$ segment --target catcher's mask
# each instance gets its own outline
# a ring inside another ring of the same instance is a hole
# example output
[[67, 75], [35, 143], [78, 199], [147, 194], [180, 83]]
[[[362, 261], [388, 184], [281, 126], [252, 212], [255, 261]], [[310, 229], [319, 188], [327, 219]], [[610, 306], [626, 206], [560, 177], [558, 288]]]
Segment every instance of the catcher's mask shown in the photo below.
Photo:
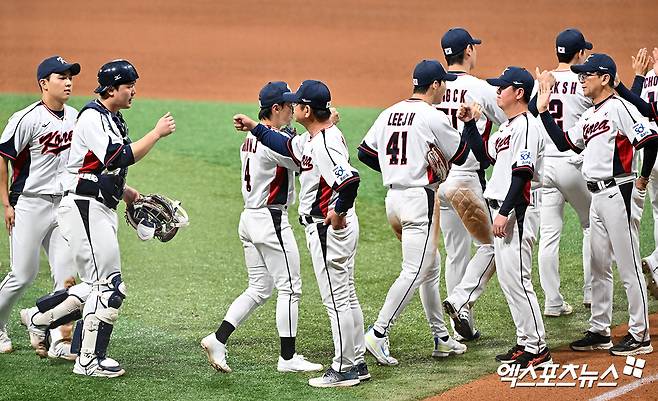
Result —
[[176, 234], [179, 228], [187, 226], [189, 222], [188, 216], [185, 210], [181, 206], [179, 201], [172, 200], [164, 196], [156, 194], [150, 194], [140, 198], [131, 205], [126, 208], [126, 219], [127, 223], [137, 230], [138, 235], [140, 239], [146, 241], [154, 237], [162, 242], [166, 242], [172, 239]]

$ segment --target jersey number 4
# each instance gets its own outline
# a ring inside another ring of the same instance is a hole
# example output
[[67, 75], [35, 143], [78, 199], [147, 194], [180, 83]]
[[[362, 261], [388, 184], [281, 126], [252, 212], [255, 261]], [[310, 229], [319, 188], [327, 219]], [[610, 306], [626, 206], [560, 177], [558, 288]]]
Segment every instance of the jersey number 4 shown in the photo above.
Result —
[[[393, 132], [388, 143], [386, 147], [386, 154], [390, 156], [389, 164], [392, 165], [407, 165], [406, 149], [407, 151], [407, 131], [403, 131], [401, 132]], [[401, 136], [401, 145], [399, 142]]]
[[249, 159], [247, 158], [245, 165], [244, 178], [246, 191], [249, 192], [253, 189], [250, 182], [251, 178], [249, 168]]

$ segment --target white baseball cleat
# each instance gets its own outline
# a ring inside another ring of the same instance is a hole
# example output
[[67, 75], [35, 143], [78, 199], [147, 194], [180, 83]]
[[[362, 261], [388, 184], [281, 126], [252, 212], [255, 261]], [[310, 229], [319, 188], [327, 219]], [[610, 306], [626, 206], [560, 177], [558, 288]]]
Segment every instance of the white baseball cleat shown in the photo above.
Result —
[[8, 335], [5, 329], [0, 329], [0, 353], [9, 353], [13, 351], [13, 348], [11, 340]]
[[97, 377], [105, 377], [110, 378], [122, 376], [126, 371], [120, 366], [118, 362], [110, 358], [105, 358], [100, 360], [96, 357], [95, 357], [84, 364], [81, 363], [81, 358], [79, 357], [75, 360], [75, 364], [73, 369], [73, 373], [86, 376]]
[[388, 335], [382, 338], [377, 337], [374, 332], [374, 328], [371, 326], [365, 334], [364, 337], [365, 339], [366, 349], [376, 358], [377, 362], [383, 365], [392, 366], [398, 365], [398, 360], [391, 356], [390, 356]]
[[280, 355], [278, 361], [277, 370], [280, 372], [307, 372], [320, 371], [324, 368], [322, 364], [313, 363], [305, 359], [303, 355], [295, 353], [290, 360], [284, 360]]
[[432, 357], [447, 357], [453, 355], [459, 355], [465, 353], [467, 349], [467, 346], [457, 341], [453, 337], [448, 336], [448, 340], [444, 341], [439, 337], [434, 337], [434, 349], [432, 353]]
[[232, 370], [227, 364], [226, 360], [228, 353], [225, 345], [218, 341], [214, 333], [212, 333], [201, 340], [201, 345], [206, 353], [210, 363], [214, 369], [220, 372], [230, 373]]
[[557, 317], [562, 316], [569, 315], [573, 313], [573, 307], [568, 303], [567, 302], [563, 302], [561, 306], [553, 308], [546, 308], [544, 311], [544, 316], [551, 317]]
[[35, 314], [39, 312], [37, 307], [33, 307], [28, 309], [21, 309], [20, 314], [21, 324], [27, 328], [30, 339], [31, 347], [38, 351], [41, 348], [48, 348], [48, 337], [47, 328], [42, 328], [33, 324], [32, 319]]
[[319, 388], [340, 387], [348, 387], [358, 385], [360, 382], [357, 369], [355, 367], [346, 372], [338, 372], [330, 367], [324, 374], [323, 376], [315, 378], [311, 378], [308, 382], [310, 386]]
[[48, 358], [55, 359], [59, 358], [64, 359], [70, 361], [75, 361], [78, 355], [71, 353], [71, 341], [61, 340], [59, 341], [53, 342], [47, 352]]

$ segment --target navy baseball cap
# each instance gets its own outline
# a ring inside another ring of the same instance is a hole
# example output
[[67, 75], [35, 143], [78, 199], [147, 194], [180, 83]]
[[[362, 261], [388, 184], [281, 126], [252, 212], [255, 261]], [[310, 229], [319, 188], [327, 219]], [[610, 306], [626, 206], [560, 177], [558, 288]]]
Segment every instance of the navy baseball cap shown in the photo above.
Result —
[[448, 56], [458, 54], [464, 51], [468, 45], [477, 44], [482, 44], [481, 40], [473, 38], [466, 29], [457, 27], [458, 28], [452, 28], [444, 34], [441, 40], [441, 46], [445, 55]]
[[574, 54], [579, 51], [584, 49], [591, 50], [593, 47], [592, 43], [586, 41], [583, 34], [578, 29], [570, 28], [559, 33], [556, 39], [556, 50], [558, 54]]
[[600, 53], [593, 53], [587, 58], [583, 64], [573, 65], [570, 67], [573, 72], [578, 73], [597, 72], [603, 74], [609, 74], [613, 80], [616, 75], [616, 65], [613, 59], [608, 55]]
[[331, 95], [328, 87], [323, 82], [315, 80], [304, 80], [296, 92], [288, 92], [283, 94], [283, 101], [301, 104], [305, 104], [315, 109], [330, 109]]
[[437, 60], [423, 60], [415, 66], [413, 74], [413, 86], [426, 86], [431, 84], [435, 81], [454, 81], [458, 76], [447, 72]]
[[287, 83], [282, 81], [276, 81], [274, 82], [269, 82], [263, 87], [259, 93], [259, 106], [262, 108], [269, 108], [276, 104], [283, 103], [283, 94], [291, 91]]
[[53, 56], [48, 58], [47, 58], [40, 63], [37, 69], [37, 80], [43, 79], [47, 77], [52, 73], [61, 73], [69, 70], [73, 76], [78, 75], [82, 67], [77, 63], [69, 63], [64, 59], [60, 56]]
[[497, 78], [485, 79], [490, 85], [504, 88], [509, 86], [513, 86], [517, 88], [523, 88], [526, 93], [531, 94], [535, 83], [533, 76], [524, 68], [520, 67], [510, 66], [504, 70], [500, 77]]

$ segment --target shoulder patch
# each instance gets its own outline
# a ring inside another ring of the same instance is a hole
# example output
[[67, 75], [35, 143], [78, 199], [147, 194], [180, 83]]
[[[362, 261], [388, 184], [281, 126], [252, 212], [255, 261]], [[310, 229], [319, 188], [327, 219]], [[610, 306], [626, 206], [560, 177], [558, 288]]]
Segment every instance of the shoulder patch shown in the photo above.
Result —
[[517, 160], [517, 166], [533, 166], [533, 156], [531, 151], [527, 149], [522, 149], [519, 153]]
[[642, 122], [636, 122], [633, 126], [632, 128], [635, 134], [636, 140], [639, 141], [652, 134], [652, 132], [648, 126]]

